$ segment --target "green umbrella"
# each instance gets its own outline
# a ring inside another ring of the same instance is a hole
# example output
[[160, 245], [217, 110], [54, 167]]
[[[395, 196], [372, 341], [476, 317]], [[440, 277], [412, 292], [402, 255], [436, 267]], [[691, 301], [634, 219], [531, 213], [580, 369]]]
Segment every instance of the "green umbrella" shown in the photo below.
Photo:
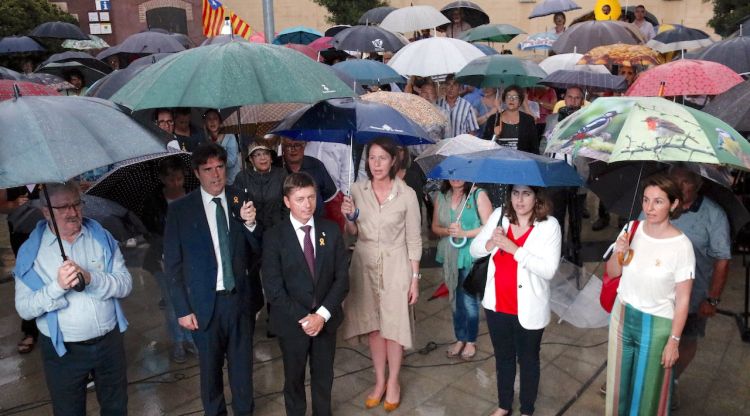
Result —
[[211, 45], [187, 50], [165, 58], [143, 70], [111, 97], [113, 101], [135, 110], [165, 107], [183, 107], [222, 108], [273, 103], [313, 103], [324, 99], [354, 96], [354, 92], [331, 72], [318, 63], [291, 49], [274, 45], [239, 42], [230, 42], [220, 45]]
[[650, 160], [672, 162], [677, 161], [719, 164], [750, 171], [750, 143], [728, 124], [706, 113], [657, 97], [604, 97], [596, 100], [557, 125], [550, 136], [546, 152], [570, 153], [610, 162], [623, 161], [641, 161]]
[[518, 35], [526, 33], [521, 29], [508, 24], [485, 24], [473, 28], [466, 31], [461, 35], [460, 39], [468, 42], [474, 42], [481, 41], [490, 42], [507, 43]]
[[471, 61], [460, 71], [456, 75], [456, 79], [461, 83], [481, 87], [497, 87], [502, 86], [517, 85], [521, 87], [530, 87], [535, 85], [539, 81], [547, 76], [546, 72], [537, 64], [531, 61], [517, 58], [511, 55], [492, 55], [478, 58]]

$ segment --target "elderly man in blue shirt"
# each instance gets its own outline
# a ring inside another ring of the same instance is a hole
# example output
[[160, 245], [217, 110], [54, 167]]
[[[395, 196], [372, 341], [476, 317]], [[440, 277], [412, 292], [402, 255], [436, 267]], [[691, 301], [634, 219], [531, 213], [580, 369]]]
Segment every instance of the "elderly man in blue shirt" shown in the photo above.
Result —
[[[132, 279], [116, 241], [99, 223], [82, 216], [83, 205], [77, 183], [70, 182], [61, 184], [47, 184], [49, 199], [68, 260], [62, 261], [47, 202], [42, 195], [44, 221], [39, 222], [27, 241], [20, 248], [14, 271], [16, 282], [15, 305], [22, 319], [35, 319], [41, 333], [40, 342], [47, 386], [50, 393], [54, 415], [86, 415], [86, 385], [89, 374], [93, 374], [101, 415], [127, 415], [127, 385], [123, 333], [128, 326], [119, 301], [132, 291]], [[86, 286], [76, 288], [79, 272]]]

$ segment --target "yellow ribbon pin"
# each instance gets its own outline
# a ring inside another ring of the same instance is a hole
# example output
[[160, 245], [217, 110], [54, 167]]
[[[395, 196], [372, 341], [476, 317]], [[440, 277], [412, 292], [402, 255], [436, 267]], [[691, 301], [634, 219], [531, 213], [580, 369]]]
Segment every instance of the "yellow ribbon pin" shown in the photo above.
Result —
[[324, 238], [320, 238], [319, 241], [319, 245], [321, 246], [325, 246], [325, 242]]
[[233, 199], [233, 203], [236, 204], [240, 203], [239, 202], [239, 199], [236, 195]]

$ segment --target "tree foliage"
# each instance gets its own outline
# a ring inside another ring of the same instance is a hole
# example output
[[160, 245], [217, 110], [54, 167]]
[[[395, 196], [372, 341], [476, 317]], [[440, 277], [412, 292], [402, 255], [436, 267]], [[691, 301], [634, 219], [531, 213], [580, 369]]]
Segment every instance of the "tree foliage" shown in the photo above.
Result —
[[56, 6], [51, 4], [46, 0], [2, 0], [0, 3], [0, 37], [16, 35], [26, 35], [35, 27], [42, 23], [50, 21], [60, 21], [72, 23], [78, 25], [78, 21], [70, 14], [62, 11]]
[[377, 7], [388, 6], [387, 0], [313, 0], [318, 4], [324, 7], [328, 10], [329, 14], [327, 18], [328, 22], [335, 25], [356, 25], [361, 15], [368, 10]]
[[714, 16], [708, 23], [718, 34], [724, 37], [728, 36], [739, 29], [739, 25], [744, 21], [743, 28], [743, 34], [747, 33], [750, 34], [750, 21], [747, 21], [750, 17], [750, 2], [747, 0], [713, 0], [714, 10]]

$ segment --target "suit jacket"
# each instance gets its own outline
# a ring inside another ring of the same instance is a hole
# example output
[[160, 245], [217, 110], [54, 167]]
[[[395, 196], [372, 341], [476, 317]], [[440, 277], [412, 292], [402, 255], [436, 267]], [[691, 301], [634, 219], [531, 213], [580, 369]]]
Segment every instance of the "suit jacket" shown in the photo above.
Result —
[[[308, 314], [316, 311], [319, 306], [323, 306], [331, 313], [331, 317], [323, 327], [323, 331], [334, 332], [343, 320], [343, 311], [341, 305], [348, 292], [348, 260], [339, 226], [330, 221], [315, 217], [315, 234], [313, 242], [316, 251], [315, 262], [316, 281], [314, 282], [305, 259], [304, 253], [289, 217], [288, 217], [265, 233], [262, 266], [262, 280], [267, 300], [272, 306], [270, 310], [269, 323], [273, 332], [280, 336], [291, 335], [305, 335], [298, 321]], [[317, 301], [317, 306], [313, 306], [313, 301]]]
[[[199, 188], [171, 204], [168, 211], [164, 237], [164, 255], [165, 271], [170, 282], [170, 293], [177, 317], [183, 317], [195, 312], [200, 330], [204, 330], [208, 327], [213, 311], [216, 295], [216, 282], [218, 269], [209, 228]], [[259, 260], [261, 227], [258, 223], [254, 232], [250, 232], [244, 225], [238, 213], [242, 203], [241, 193], [228, 186], [225, 190], [228, 207], [231, 257], [237, 292], [241, 298], [241, 310], [250, 314], [262, 305], [261, 287], [257, 273], [252, 273], [254, 264]]]

